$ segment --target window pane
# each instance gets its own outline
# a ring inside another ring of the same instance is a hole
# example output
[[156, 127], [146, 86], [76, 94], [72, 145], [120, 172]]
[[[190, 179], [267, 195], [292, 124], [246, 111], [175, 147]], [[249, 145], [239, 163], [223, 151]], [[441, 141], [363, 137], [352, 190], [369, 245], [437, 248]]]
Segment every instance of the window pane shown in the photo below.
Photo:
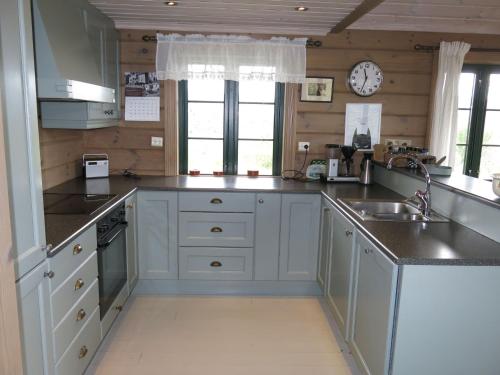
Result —
[[459, 86], [459, 108], [471, 108], [472, 104], [472, 97], [474, 89], [475, 77], [475, 73], [461, 73], [460, 77]]
[[215, 171], [223, 171], [223, 140], [200, 140], [190, 139], [188, 142], [188, 170], [197, 169], [203, 174], [211, 174]]
[[188, 80], [188, 101], [213, 101], [224, 102], [224, 80]]
[[223, 138], [223, 130], [224, 104], [220, 103], [188, 103], [188, 137], [195, 137], [218, 138]]
[[273, 139], [274, 125], [274, 105], [262, 104], [239, 104], [239, 138], [262, 139]]
[[456, 143], [459, 144], [463, 144], [467, 143], [469, 125], [470, 117], [470, 110], [459, 110], [458, 114], [457, 129], [457, 139]]
[[275, 82], [257, 81], [239, 81], [239, 102], [246, 102], [269, 103], [274, 103], [275, 99]]
[[487, 111], [486, 114], [484, 131], [483, 138], [483, 145], [500, 145], [500, 112], [496, 111]]
[[259, 170], [259, 175], [272, 175], [273, 147], [273, 141], [238, 141], [238, 174], [246, 174], [248, 170]]
[[490, 79], [488, 95], [487, 109], [500, 109], [500, 74], [491, 74]]
[[466, 146], [456, 146], [455, 164], [453, 167], [453, 171], [454, 173], [463, 174], [465, 160]]
[[480, 167], [479, 178], [490, 178], [493, 173], [500, 173], [500, 147], [493, 147], [483, 146], [482, 149]]

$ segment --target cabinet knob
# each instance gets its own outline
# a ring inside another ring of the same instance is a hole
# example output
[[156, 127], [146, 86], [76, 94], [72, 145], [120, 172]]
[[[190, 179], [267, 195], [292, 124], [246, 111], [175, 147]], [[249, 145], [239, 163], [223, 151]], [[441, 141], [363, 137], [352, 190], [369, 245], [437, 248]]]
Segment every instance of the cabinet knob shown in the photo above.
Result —
[[86, 313], [84, 309], [80, 309], [77, 314], [77, 316], [76, 321], [80, 321], [84, 319], [86, 317]]
[[85, 345], [81, 347], [79, 353], [79, 359], [81, 359], [85, 357], [87, 355], [88, 351], [87, 347]]
[[131, 209], [133, 208], [133, 204], [128, 204], [126, 207], [126, 208]]
[[210, 200], [210, 203], [213, 204], [221, 204], [224, 202], [219, 198], [214, 198]]
[[54, 277], [55, 275], [54, 271], [47, 271], [49, 272], [44, 272], [44, 277], [46, 277], [50, 279]]
[[223, 229], [219, 227], [214, 227], [209, 230], [213, 233], [222, 233], [223, 231]]
[[346, 236], [352, 236], [353, 234], [353, 232], [349, 230], [346, 230], [345, 233]]
[[116, 307], [115, 305], [115, 310], [116, 310], [120, 312], [123, 310], [123, 306], [121, 305], [117, 305]]
[[263, 204], [264, 202], [264, 201], [262, 198], [258, 200], [259, 205], [260, 204]]
[[85, 284], [83, 280], [83, 278], [82, 280], [81, 278], [77, 280], [75, 284], [75, 291], [81, 289]]
[[218, 261], [214, 261], [210, 263], [210, 266], [213, 267], [221, 267], [222, 265], [222, 263]]
[[43, 252], [47, 252], [51, 250], [53, 247], [53, 245], [51, 244], [45, 244], [47, 245], [43, 245], [41, 248], [41, 249]]
[[367, 248], [365, 249], [364, 250], [365, 254], [372, 254], [373, 253], [373, 249], [369, 249]]
[[81, 253], [83, 249], [84, 248], [80, 245], [82, 244], [76, 244], [73, 248], [73, 255], [77, 255]]

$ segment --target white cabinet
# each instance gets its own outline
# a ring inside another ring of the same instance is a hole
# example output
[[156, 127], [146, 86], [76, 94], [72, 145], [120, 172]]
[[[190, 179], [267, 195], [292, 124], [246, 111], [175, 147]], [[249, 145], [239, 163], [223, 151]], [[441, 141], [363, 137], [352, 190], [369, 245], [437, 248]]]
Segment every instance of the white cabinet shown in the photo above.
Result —
[[177, 236], [178, 192], [156, 191], [140, 191], [138, 194], [138, 248], [140, 249], [139, 270], [140, 279], [178, 279], [178, 243]]
[[358, 255], [357, 268], [357, 280], [355, 288], [353, 329], [350, 341], [350, 346], [354, 356], [364, 372], [369, 375], [387, 375], [389, 370], [389, 364], [393, 327], [393, 323], [396, 296], [397, 266], [363, 236], [358, 232], [356, 243]]
[[336, 209], [332, 207], [332, 240], [330, 250], [329, 267], [329, 273], [326, 297], [335, 319], [345, 339], [349, 341], [350, 321], [352, 306], [352, 297], [354, 281], [355, 245], [354, 238], [356, 234], [353, 224], [349, 221]]
[[326, 290], [329, 274], [329, 261], [331, 249], [331, 239], [333, 220], [332, 221], [333, 207], [327, 200], [322, 198], [321, 219], [320, 240], [318, 262], [318, 271], [317, 280], [324, 294]]
[[53, 362], [52, 338], [49, 284], [47, 275], [48, 271], [48, 262], [44, 262], [27, 274], [22, 277], [17, 283], [18, 302], [21, 333], [21, 337], [23, 352], [23, 361], [24, 373], [28, 375], [54, 375]]
[[32, 269], [47, 257], [44, 251], [45, 237], [38, 130], [35, 73], [33, 51], [31, 15], [31, 2], [27, 0], [0, 1], [0, 72], [0, 86], [5, 129], [6, 156], [10, 202], [11, 221], [13, 228], [13, 257], [15, 261], [16, 279]]
[[279, 277], [280, 280], [295, 280], [312, 281], [316, 280], [317, 274], [318, 252], [321, 198], [318, 194], [282, 194], [280, 242]]
[[128, 225], [126, 232], [127, 260], [127, 275], [129, 290], [131, 292], [137, 283], [138, 275], [138, 266], [137, 243], [137, 197], [135, 194], [125, 199], [125, 220], [127, 221]]

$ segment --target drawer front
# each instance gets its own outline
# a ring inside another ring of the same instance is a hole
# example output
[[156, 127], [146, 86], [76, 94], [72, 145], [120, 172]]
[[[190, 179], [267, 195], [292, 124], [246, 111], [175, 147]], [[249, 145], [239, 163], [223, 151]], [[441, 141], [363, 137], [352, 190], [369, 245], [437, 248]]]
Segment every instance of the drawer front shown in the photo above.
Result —
[[181, 192], [179, 195], [179, 211], [186, 211], [213, 212], [246, 212], [253, 213], [255, 210], [255, 194], [251, 193], [238, 193], [216, 192]]
[[111, 307], [106, 313], [101, 322], [101, 334], [103, 339], [111, 327], [113, 323], [116, 318], [120, 313], [122, 311], [128, 297], [128, 285], [125, 285], [120, 292], [116, 297]]
[[252, 247], [254, 242], [254, 214], [219, 213], [181, 212], [179, 215], [179, 240], [180, 246], [190, 246], [241, 247]]
[[53, 257], [49, 258], [49, 269], [54, 272], [54, 277], [50, 279], [50, 290], [52, 292], [72, 273], [93, 253], [95, 252], [97, 247], [96, 230], [96, 226], [94, 225], [76, 238], [68, 245]]
[[86, 292], [97, 278], [98, 271], [97, 260], [97, 254], [96, 252], [79, 268], [62, 283], [62, 285], [51, 295], [53, 314], [53, 323], [55, 327], [73, 306]]
[[189, 280], [252, 280], [253, 260], [253, 248], [193, 248], [185, 247], [179, 249], [179, 269], [180, 279]]
[[72, 375], [83, 374], [83, 373], [90, 362], [99, 345], [101, 338], [99, 308], [97, 307], [92, 313], [88, 320], [76, 337], [69, 346], [59, 361], [56, 365], [56, 371], [57, 375]]
[[54, 330], [54, 354], [57, 361], [60, 358], [71, 342], [89, 319], [92, 313], [99, 304], [99, 297], [98, 280], [96, 279], [90, 287], [88, 291], [82, 296]]

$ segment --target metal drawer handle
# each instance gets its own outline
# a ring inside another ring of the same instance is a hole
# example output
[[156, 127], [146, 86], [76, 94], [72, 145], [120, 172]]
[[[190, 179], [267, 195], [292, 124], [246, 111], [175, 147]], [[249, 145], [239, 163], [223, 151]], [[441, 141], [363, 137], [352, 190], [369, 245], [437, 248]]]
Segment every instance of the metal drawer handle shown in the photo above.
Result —
[[44, 272], [44, 277], [48, 277], [50, 279], [54, 277], [55, 275], [54, 271], [47, 271], [49, 272]]
[[364, 249], [365, 254], [372, 254], [373, 253], [373, 249]]
[[80, 309], [77, 314], [77, 316], [76, 321], [80, 321], [84, 319], [86, 317], [86, 313], [84, 309]]
[[79, 244], [78, 244], [74, 246], [73, 251], [73, 255], [77, 255], [81, 253], [83, 249], [83, 247]]
[[346, 236], [352, 236], [353, 232], [349, 230], [346, 230], [345, 233]]
[[214, 227], [209, 230], [213, 233], [222, 233], [223, 231], [223, 229], [219, 227]]
[[210, 266], [213, 267], [221, 267], [222, 265], [222, 263], [218, 261], [214, 261], [210, 263]]
[[81, 347], [79, 353], [79, 359], [81, 359], [85, 357], [87, 355], [88, 351], [87, 347], [85, 345]]
[[83, 278], [82, 280], [81, 278], [77, 280], [75, 284], [75, 291], [81, 289], [85, 284], [83, 280]]
[[219, 198], [214, 198], [212, 199], [211, 199], [210, 203], [213, 204], [221, 204], [224, 202]]

